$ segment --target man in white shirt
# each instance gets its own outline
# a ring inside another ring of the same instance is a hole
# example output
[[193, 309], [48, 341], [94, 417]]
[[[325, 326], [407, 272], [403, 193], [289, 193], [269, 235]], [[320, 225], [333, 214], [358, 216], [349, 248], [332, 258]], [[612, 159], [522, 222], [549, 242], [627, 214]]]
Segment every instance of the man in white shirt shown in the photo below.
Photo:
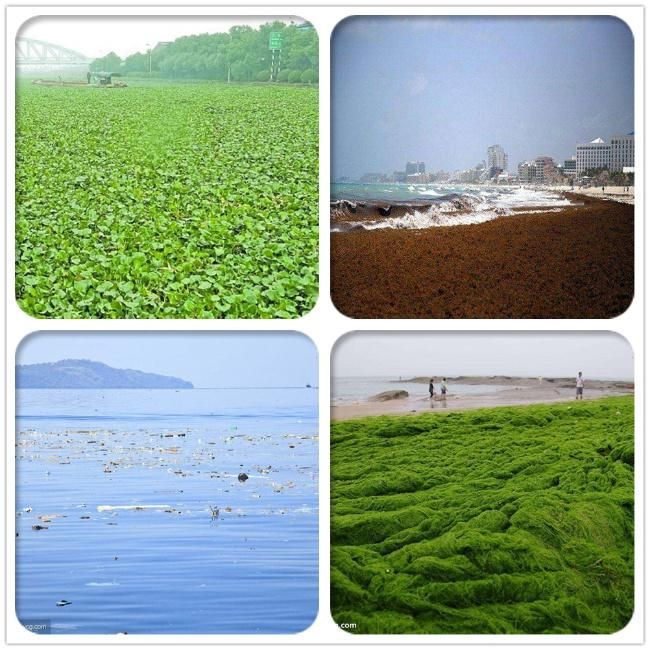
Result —
[[582, 400], [583, 398], [584, 381], [582, 375], [582, 374], [581, 370], [578, 374], [576, 381], [576, 400]]

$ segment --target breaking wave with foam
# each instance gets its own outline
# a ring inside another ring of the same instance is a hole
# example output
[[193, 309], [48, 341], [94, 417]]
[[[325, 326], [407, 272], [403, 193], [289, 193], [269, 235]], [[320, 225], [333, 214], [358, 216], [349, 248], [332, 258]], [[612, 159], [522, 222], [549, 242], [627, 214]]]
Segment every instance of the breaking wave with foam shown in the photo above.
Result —
[[[569, 200], [553, 191], [516, 187], [500, 187], [418, 186], [399, 186], [400, 199], [392, 199], [384, 208], [379, 197], [369, 199], [376, 210], [381, 207], [381, 212], [371, 216], [366, 214], [371, 210], [363, 199], [341, 198], [333, 204], [333, 216], [338, 217], [332, 225], [332, 232], [346, 232], [351, 230], [404, 229], [419, 229], [483, 223], [495, 219], [525, 213], [555, 212], [572, 204]], [[358, 210], [365, 211], [365, 219], [355, 219]], [[383, 189], [374, 188], [375, 194]], [[365, 188], [366, 196], [370, 190]], [[428, 197], [423, 200], [423, 193]]]

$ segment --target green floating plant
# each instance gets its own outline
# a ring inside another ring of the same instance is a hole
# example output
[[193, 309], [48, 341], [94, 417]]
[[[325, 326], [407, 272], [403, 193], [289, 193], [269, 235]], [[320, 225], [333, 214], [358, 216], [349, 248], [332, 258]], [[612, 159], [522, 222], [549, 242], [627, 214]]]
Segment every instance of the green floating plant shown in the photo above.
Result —
[[16, 123], [16, 296], [21, 307], [32, 316], [51, 318], [295, 318], [310, 311], [318, 294], [318, 92], [316, 88], [263, 85], [234, 85], [213, 83], [136, 85], [120, 89], [49, 87], [18, 83]]

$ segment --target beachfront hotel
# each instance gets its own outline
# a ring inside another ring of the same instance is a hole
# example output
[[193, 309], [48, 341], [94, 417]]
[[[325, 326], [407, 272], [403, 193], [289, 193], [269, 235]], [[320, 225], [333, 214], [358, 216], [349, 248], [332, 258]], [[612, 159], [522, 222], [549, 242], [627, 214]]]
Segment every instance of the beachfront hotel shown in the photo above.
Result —
[[495, 144], [487, 148], [487, 163], [488, 177], [492, 178], [507, 170], [508, 162], [508, 157], [501, 145]]
[[425, 174], [425, 163], [421, 161], [408, 161], [406, 164], [405, 171], [407, 176], [418, 174]]
[[550, 182], [557, 173], [555, 163], [552, 157], [542, 155], [537, 157], [535, 160], [535, 183], [543, 183]]
[[535, 181], [536, 172], [536, 168], [535, 161], [524, 161], [518, 164], [518, 182], [523, 183], [531, 183]]
[[611, 151], [611, 163], [609, 169], [615, 172], [622, 172], [626, 168], [634, 168], [634, 133], [629, 134], [613, 136], [610, 141]]
[[611, 145], [605, 143], [600, 137], [586, 144], [578, 144], [576, 148], [576, 171], [579, 176], [587, 170], [592, 169], [609, 169], [611, 161]]

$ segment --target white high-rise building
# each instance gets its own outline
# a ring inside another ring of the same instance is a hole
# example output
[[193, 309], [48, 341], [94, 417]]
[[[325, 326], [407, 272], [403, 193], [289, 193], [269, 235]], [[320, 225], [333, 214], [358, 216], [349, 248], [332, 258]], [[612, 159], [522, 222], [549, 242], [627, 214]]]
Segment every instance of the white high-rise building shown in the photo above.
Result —
[[508, 163], [508, 157], [501, 145], [496, 144], [487, 148], [487, 168], [490, 178], [502, 172], [507, 171]]
[[601, 168], [609, 169], [611, 162], [611, 146], [605, 143], [600, 137], [588, 143], [584, 144], [578, 144], [576, 148], [576, 169], [577, 175], [581, 175], [587, 170]]
[[535, 161], [524, 161], [518, 164], [518, 182], [523, 183], [529, 183], [534, 182], [536, 169]]
[[611, 159], [610, 170], [616, 172], [621, 172], [625, 168], [630, 168], [634, 167], [634, 133], [629, 134], [613, 136], [610, 141], [611, 151]]

